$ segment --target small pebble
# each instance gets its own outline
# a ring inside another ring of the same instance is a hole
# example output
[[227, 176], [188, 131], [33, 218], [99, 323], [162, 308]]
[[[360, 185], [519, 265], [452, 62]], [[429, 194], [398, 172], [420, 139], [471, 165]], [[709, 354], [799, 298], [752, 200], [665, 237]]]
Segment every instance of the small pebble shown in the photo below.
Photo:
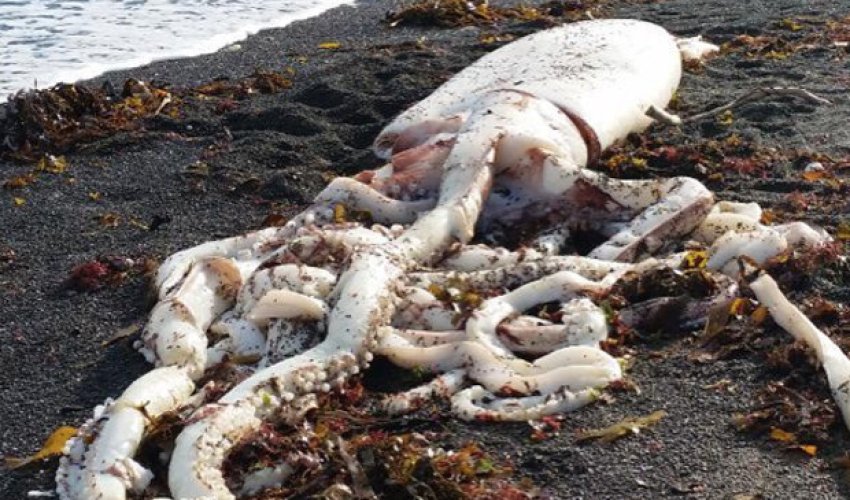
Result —
[[825, 168], [821, 162], [812, 162], [807, 165], [806, 166], [804, 170], [806, 172], [810, 172], [823, 171], [826, 169]]

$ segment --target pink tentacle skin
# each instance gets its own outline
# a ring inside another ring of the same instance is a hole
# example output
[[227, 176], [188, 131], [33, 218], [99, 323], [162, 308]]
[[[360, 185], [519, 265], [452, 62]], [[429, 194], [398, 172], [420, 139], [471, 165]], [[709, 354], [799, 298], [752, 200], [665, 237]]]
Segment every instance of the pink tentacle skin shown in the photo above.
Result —
[[354, 176], [355, 179], [386, 195], [401, 199], [408, 200], [426, 198], [433, 195], [439, 187], [443, 164], [448, 156], [455, 142], [454, 135], [441, 133], [431, 137], [424, 143], [402, 151], [393, 155], [390, 163], [379, 169], [362, 172]]
[[[283, 423], [294, 426], [316, 407], [321, 393], [340, 391], [379, 355], [401, 367], [433, 373], [431, 382], [387, 399], [384, 406], [388, 413], [412, 412], [433, 398], [450, 400], [452, 414], [469, 421], [521, 421], [578, 409], [594, 402], [607, 385], [623, 376], [620, 361], [599, 346], [608, 338], [608, 318], [600, 302], [623, 277], [681, 265], [685, 239], [707, 246], [708, 273], [737, 275], [745, 260], [751, 267], [790, 249], [805, 250], [829, 241], [829, 236], [800, 222], [771, 227], [760, 223], [757, 204], [714, 203], [714, 195], [695, 179], [682, 177], [641, 180], [614, 179], [586, 168], [606, 146], [648, 126], [647, 108], [663, 109], [678, 86], [682, 65], [676, 39], [659, 26], [629, 19], [579, 22], [539, 32], [488, 54], [388, 124], [375, 141], [375, 153], [391, 162], [383, 168], [333, 180], [306, 210], [283, 226], [207, 243], [173, 254], [162, 265], [155, 280], [160, 302], [154, 307], [140, 347], [157, 368], [135, 382], [119, 398], [99, 407], [66, 449], [56, 477], [60, 499], [125, 498], [128, 490], [144, 494], [152, 473], [132, 457], [150, 426], [166, 412], [191, 413], [169, 453], [167, 483], [174, 498], [232, 499], [278, 485], [299, 470], [321, 467], [317, 456], [293, 449], [276, 464], [250, 463], [236, 479], [225, 477], [225, 462], [239, 443], [262, 435], [259, 430]], [[846, 385], [850, 362], [789, 303], [767, 277], [754, 281], [751, 288], [783, 327], [816, 348], [832, 384]], [[236, 360], [244, 363], [245, 378], [223, 395], [193, 387], [205, 370]], [[564, 254], [576, 225], [597, 230], [602, 238], [588, 255]], [[709, 47], [688, 43], [681, 50], [704, 53]], [[843, 412], [849, 399], [837, 393]], [[707, 308], [708, 298], [687, 319]], [[363, 217], [342, 221], [354, 211]]]
[[382, 158], [387, 158], [398, 154], [421, 145], [431, 137], [438, 134], [458, 132], [464, 121], [464, 116], [456, 115], [445, 118], [429, 119], [412, 124], [395, 133], [385, 130], [376, 142], [375, 150], [377, 155]]

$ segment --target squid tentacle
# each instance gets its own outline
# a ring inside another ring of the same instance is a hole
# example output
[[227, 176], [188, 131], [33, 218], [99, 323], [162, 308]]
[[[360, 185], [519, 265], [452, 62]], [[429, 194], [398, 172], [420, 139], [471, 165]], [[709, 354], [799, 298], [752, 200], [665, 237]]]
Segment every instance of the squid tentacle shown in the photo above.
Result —
[[153, 474], [132, 459], [144, 434], [147, 422], [183, 405], [193, 393], [195, 386], [186, 368], [162, 367], [148, 372], [130, 385], [118, 399], [108, 401], [95, 409], [94, 417], [83, 425], [76, 436], [68, 441], [56, 475], [57, 491], [61, 498], [124, 498], [127, 489], [140, 493], [151, 480]]
[[[439, 258], [454, 241], [468, 242], [492, 181], [493, 144], [489, 139], [489, 128], [479, 125], [459, 134], [458, 142], [447, 160], [438, 205], [420, 218], [408, 229], [387, 245], [365, 247], [354, 252], [350, 265], [338, 282], [338, 301], [329, 315], [328, 336], [320, 345], [256, 373], [227, 393], [210, 413], [185, 429], [177, 439], [174, 455], [169, 472], [169, 487], [177, 497], [201, 497], [234, 498], [225, 483], [220, 469], [223, 455], [232, 447], [231, 442], [261, 425], [259, 415], [265, 400], [285, 401], [314, 390], [317, 383], [322, 390], [331, 388], [326, 380], [345, 380], [345, 367], [338, 367], [343, 358], [368, 365], [376, 340], [377, 326], [389, 323], [393, 310], [394, 285], [412, 265]], [[501, 119], [497, 113], [492, 119]]]
[[457, 369], [438, 375], [428, 383], [404, 392], [393, 394], [382, 401], [382, 407], [385, 412], [391, 415], [397, 415], [410, 413], [419, 409], [428, 402], [437, 398], [448, 399], [461, 390], [467, 383], [465, 370]]
[[[598, 347], [609, 329], [603, 311], [593, 301], [627, 273], [640, 273], [658, 266], [678, 266], [683, 256], [664, 243], [690, 234], [709, 249], [708, 269], [736, 276], [742, 261], [758, 264], [789, 248], [808, 248], [827, 242], [828, 235], [801, 222], [766, 227], [757, 204], [713, 203], [713, 194], [696, 180], [682, 177], [635, 181], [611, 178], [584, 168], [605, 147], [650, 123], [645, 110], [662, 108], [671, 97], [681, 74], [680, 55], [707, 48], [694, 42], [679, 43], [662, 28], [638, 21], [615, 20], [578, 23], [538, 34], [487, 56], [391, 123], [376, 140], [374, 149], [392, 163], [379, 169], [332, 181], [306, 210], [282, 226], [207, 243], [173, 254], [161, 267], [154, 281], [160, 298], [143, 333], [141, 352], [159, 367], [134, 382], [116, 401], [108, 401], [69, 443], [56, 478], [61, 499], [125, 498], [127, 490], [140, 492], [152, 475], [132, 458], [149, 423], [167, 411], [193, 412], [177, 439], [170, 461], [168, 483], [175, 498], [235, 498], [287, 480], [303, 457], [294, 454], [229, 486], [221, 466], [240, 441], [254, 439], [265, 422], [298, 422], [318, 403], [317, 393], [343, 387], [379, 354], [402, 367], [426, 369], [437, 374], [432, 382], [386, 399], [385, 410], [391, 413], [412, 411], [433, 397], [451, 398], [452, 412], [466, 420], [526, 420], [575, 409], [594, 401], [602, 388], [623, 375], [619, 361]], [[845, 390], [849, 362], [797, 311], [765, 277], [750, 286], [782, 326], [812, 344], [823, 361], [843, 412], [848, 405]], [[258, 362], [238, 369], [250, 375], [216, 402], [201, 406], [215, 391], [210, 384], [191, 395], [202, 372], [227, 358]], [[482, 241], [510, 240], [512, 224], [538, 217], [544, 231], [517, 251], [469, 244], [476, 230], [484, 230]], [[586, 257], [557, 255], [577, 223], [610, 238]], [[471, 303], [437, 299], [452, 288], [471, 290], [486, 299], [470, 312]], [[528, 310], [549, 301], [562, 304], [552, 321], [522, 315]], [[384, 225], [339, 222], [340, 204]], [[718, 299], [707, 299], [692, 308], [695, 316]], [[657, 259], [646, 257], [659, 251], [669, 252]], [[530, 362], [516, 353], [540, 356]], [[734, 282], [723, 293], [734, 294]]]

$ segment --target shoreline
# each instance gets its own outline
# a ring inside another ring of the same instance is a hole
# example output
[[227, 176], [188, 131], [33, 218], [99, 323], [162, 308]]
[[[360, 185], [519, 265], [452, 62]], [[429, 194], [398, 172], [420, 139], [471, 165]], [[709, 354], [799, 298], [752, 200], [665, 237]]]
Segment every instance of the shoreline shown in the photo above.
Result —
[[[139, 274], [93, 293], [68, 291], [64, 281], [73, 267], [102, 255], [160, 258], [195, 244], [257, 228], [270, 213], [289, 215], [325, 185], [325, 174], [348, 175], [379, 164], [367, 148], [385, 122], [492, 47], [478, 41], [490, 28], [435, 29], [385, 28], [380, 20], [396, 3], [382, 0], [335, 7], [311, 18], [249, 36], [238, 51], [220, 51], [187, 59], [163, 60], [132, 69], [112, 71], [88, 81], [95, 86], [110, 80], [118, 89], [125, 78], [165, 81], [175, 86], [191, 86], [221, 77], [242, 78], [258, 68], [295, 70], [292, 90], [240, 100], [237, 108], [220, 114], [198, 103], [186, 103], [179, 119], [152, 119], [144, 132], [119, 134], [68, 155], [68, 172], [43, 176], [22, 191], [0, 192], [0, 312], [1, 365], [0, 454], [18, 457], [30, 455], [58, 425], [79, 425], [104, 398], [118, 395], [133, 379], [151, 369], [125, 340], [102, 346], [125, 326], [142, 323], [147, 315], [146, 282]], [[704, 363], [692, 362], [693, 336], [678, 339], [640, 344], [631, 377], [641, 386], [642, 394], [617, 394], [615, 403], [594, 405], [566, 416], [562, 433], [542, 442], [531, 442], [527, 424], [469, 425], [450, 418], [440, 423], [460, 442], [473, 439], [494, 453], [507, 454], [518, 470], [556, 498], [605, 498], [666, 497], [728, 498], [736, 494], [761, 494], [767, 497], [820, 498], [850, 496], [850, 488], [829, 461], [850, 444], [846, 429], [831, 429], [832, 448], [811, 459], [764, 438], [736, 432], [730, 415], [749, 411], [768, 374], [758, 358], [746, 355]], [[739, 55], [719, 57], [704, 72], [686, 74], [680, 94], [689, 110], [703, 109], [757, 85], [782, 84], [806, 87], [836, 103], [826, 110], [794, 105], [759, 104], [736, 115], [732, 131], [768, 147], [805, 147], [831, 155], [850, 154], [850, 132], [840, 126], [850, 114], [850, 102], [839, 77], [848, 64], [823, 52], [755, 62]], [[711, 41], [726, 41], [742, 33], [780, 33], [774, 26], [784, 18], [831, 17], [850, 10], [850, 0], [809, 2], [782, 0], [762, 8], [727, 0], [671, 0], [655, 4], [617, 4], [617, 15], [655, 20], [683, 37], [702, 33]], [[788, 190], [807, 188], [787, 179], [732, 177], [710, 186], [725, 198], [781, 206]], [[653, 431], [606, 446], [575, 444], [574, 430], [607, 426], [627, 416], [644, 415], [662, 408], [669, 414]], [[0, 472], [0, 498], [24, 498], [27, 490], [51, 490], [56, 459], [18, 470]], [[655, 134], [674, 145], [725, 136], [730, 132], [706, 125]], [[850, 296], [847, 282], [817, 278], [813, 289], [832, 300]], [[1, 180], [30, 171], [32, 166], [0, 161]], [[734, 382], [738, 392], [721, 393], [704, 388], [725, 378]], [[819, 224], [834, 224], [835, 213], [813, 211], [804, 217]], [[169, 219], [157, 230], [140, 229], [156, 217]], [[107, 213], [120, 217], [116, 227], [106, 227], [100, 222]], [[537, 27], [515, 24], [504, 31], [526, 32]], [[319, 43], [340, 42], [338, 50], [319, 49]], [[208, 167], [206, 175], [196, 173], [199, 161]], [[12, 196], [24, 198], [25, 204], [13, 207]], [[809, 192], [840, 197], [818, 187]], [[791, 341], [775, 330], [776, 343]]]
[[284, 26], [263, 28], [235, 42], [239, 47], [232, 50], [228, 49], [233, 43], [227, 44], [218, 50], [189, 57], [177, 57], [153, 61], [130, 68], [110, 70], [91, 78], [85, 79], [83, 83], [98, 83], [108, 80], [122, 81], [132, 75], [141, 76], [148, 80], [161, 80], [177, 86], [191, 85], [219, 78], [238, 78], [249, 74], [256, 69], [282, 65], [285, 58], [294, 54], [316, 53], [318, 49], [314, 40], [339, 38], [341, 40], [369, 38], [363, 31], [373, 31], [380, 27], [380, 16], [374, 19], [375, 24], [370, 27], [368, 21], [378, 5], [391, 3], [384, 0], [373, 1], [349, 0], [329, 8], [323, 8], [317, 15], [305, 11], [305, 17], [295, 19]]
[[[330, 4], [326, 0], [320, 4], [299, 11], [282, 14], [264, 22], [251, 22], [232, 31], [213, 35], [198, 41], [184, 48], [168, 53], [152, 52], [142, 52], [122, 61], [116, 60], [108, 64], [91, 61], [76, 69], [42, 74], [43, 80], [36, 75], [29, 75], [30, 81], [38, 81], [41, 89], [45, 89], [61, 83], [83, 82], [98, 79], [109, 73], [128, 71], [158, 62], [192, 58], [229, 50], [249, 37], [266, 30], [281, 29], [295, 22], [315, 17], [337, 7], [353, 5], [354, 0], [340, 0]], [[34, 90], [26, 84], [2, 92], [3, 95], [11, 95], [23, 90]]]

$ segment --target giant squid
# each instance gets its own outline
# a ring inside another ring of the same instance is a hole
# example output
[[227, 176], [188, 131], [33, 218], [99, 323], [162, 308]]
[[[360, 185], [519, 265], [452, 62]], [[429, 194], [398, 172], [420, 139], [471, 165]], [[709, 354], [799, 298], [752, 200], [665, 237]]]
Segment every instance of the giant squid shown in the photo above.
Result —
[[[425, 398], [451, 397], [452, 410], [460, 419], [525, 420], [576, 409], [595, 400], [603, 388], [623, 375], [619, 361], [599, 347], [608, 330], [604, 313], [594, 301], [626, 273], [678, 264], [681, 239], [691, 236], [709, 248], [709, 269], [735, 276], [742, 257], [755, 266], [791, 247], [812, 247], [829, 239], [827, 235], [802, 223], [765, 227], [757, 204], [715, 202], [713, 194], [695, 179], [685, 177], [622, 181], [589, 169], [605, 148], [653, 123], [647, 111], [664, 109], [680, 83], [683, 53], [692, 54], [696, 42], [679, 40], [657, 25], [629, 19], [579, 22], [536, 33], [486, 55], [388, 124], [373, 143], [376, 155], [389, 161], [384, 167], [333, 180], [306, 210], [280, 226], [203, 244], [171, 255], [160, 267], [155, 280], [158, 297], [138, 348], [156, 368], [132, 384], [121, 396], [102, 405], [67, 446], [56, 476], [61, 499], [120, 499], [146, 488], [152, 474], [132, 458], [152, 421], [174, 409], [197, 406], [169, 456], [168, 485], [174, 498], [227, 499], [284, 481], [293, 470], [285, 464], [253, 474], [241, 492], [229, 490], [221, 467], [229, 451], [268, 420], [297, 419], [319, 392], [335, 390], [381, 355], [406, 368], [421, 367], [440, 375], [426, 385], [387, 399], [388, 412], [409, 411]], [[195, 383], [205, 371], [228, 358], [256, 356], [252, 374], [213, 403], [202, 404]], [[546, 228], [519, 249], [494, 248], [472, 240], [530, 219], [548, 220]], [[461, 318], [432, 292], [458, 282], [500, 292], [485, 298]], [[586, 255], [561, 255], [574, 223], [590, 224], [605, 240]], [[523, 314], [538, 304], [561, 303], [558, 322]], [[373, 225], [340, 220], [339, 210], [367, 213]], [[771, 311], [795, 309], [770, 295]], [[760, 280], [755, 293], [769, 288]], [[834, 377], [844, 382], [849, 369]], [[818, 338], [809, 328], [803, 336]]]

